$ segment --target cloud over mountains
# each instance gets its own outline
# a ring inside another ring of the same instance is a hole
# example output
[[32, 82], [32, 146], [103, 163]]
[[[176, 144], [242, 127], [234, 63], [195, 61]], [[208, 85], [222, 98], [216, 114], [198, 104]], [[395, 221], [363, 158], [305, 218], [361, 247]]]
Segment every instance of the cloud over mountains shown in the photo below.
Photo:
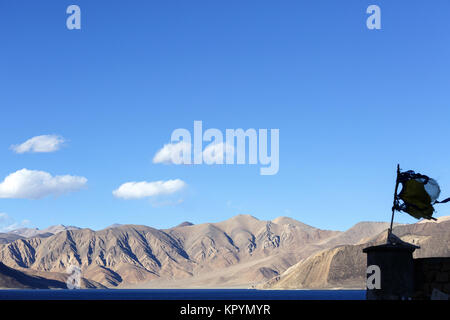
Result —
[[152, 197], [162, 195], [167, 195], [175, 193], [182, 189], [186, 186], [185, 182], [179, 179], [175, 179], [173, 180], [162, 181], [148, 182], [144, 181], [140, 182], [128, 182], [123, 184], [117, 189], [113, 191], [113, 195], [118, 198], [127, 199], [138, 199]]
[[53, 176], [49, 173], [43, 171], [29, 170], [24, 168], [8, 175], [0, 184], [0, 198], [29, 199], [38, 199], [53, 195], [55, 196], [71, 192], [78, 191], [86, 185], [87, 179], [83, 177], [67, 175], [59, 176]]

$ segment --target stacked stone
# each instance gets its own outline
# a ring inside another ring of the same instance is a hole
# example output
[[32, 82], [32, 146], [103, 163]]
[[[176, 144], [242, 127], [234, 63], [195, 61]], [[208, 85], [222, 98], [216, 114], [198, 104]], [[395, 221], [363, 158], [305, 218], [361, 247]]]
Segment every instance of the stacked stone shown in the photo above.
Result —
[[414, 276], [415, 292], [414, 299], [427, 300], [437, 293], [442, 294], [450, 295], [450, 258], [438, 257], [440, 258], [426, 258], [414, 259]]

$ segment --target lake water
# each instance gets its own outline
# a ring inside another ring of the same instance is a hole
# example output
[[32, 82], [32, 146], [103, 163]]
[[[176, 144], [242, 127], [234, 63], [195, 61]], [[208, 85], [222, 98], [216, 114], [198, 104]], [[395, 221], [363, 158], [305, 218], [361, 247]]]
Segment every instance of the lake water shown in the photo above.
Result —
[[75, 290], [39, 290], [0, 290], [0, 300], [365, 300], [365, 290], [264, 290], [242, 289], [143, 289], [135, 290], [115, 289], [105, 290], [101, 289]]

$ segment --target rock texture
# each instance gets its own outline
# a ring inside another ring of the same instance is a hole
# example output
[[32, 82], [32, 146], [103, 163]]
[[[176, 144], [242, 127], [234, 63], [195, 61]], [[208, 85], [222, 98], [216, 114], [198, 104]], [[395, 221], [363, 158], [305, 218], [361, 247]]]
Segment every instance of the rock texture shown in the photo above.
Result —
[[[43, 289], [67, 289], [66, 281], [69, 275], [67, 274], [40, 272], [32, 270], [18, 270], [9, 267], [0, 262], [0, 289], [9, 288], [30, 289], [34, 288]], [[82, 278], [81, 281], [81, 288], [107, 288], [99, 283]]]
[[0, 233], [0, 244], [4, 244], [12, 242], [18, 239], [22, 239], [25, 238], [19, 235], [7, 233]]
[[42, 230], [40, 230], [37, 228], [22, 228], [13, 230], [6, 233], [0, 233], [0, 243], [8, 243], [21, 238], [44, 237], [48, 237], [63, 231], [70, 230], [76, 230], [81, 229], [73, 226], [55, 225]]
[[450, 291], [450, 257], [444, 258], [438, 258], [422, 258], [414, 259], [414, 276], [415, 294], [414, 299], [421, 300], [427, 300], [433, 297], [436, 291], [442, 295], [447, 295], [447, 300], [449, 299]]

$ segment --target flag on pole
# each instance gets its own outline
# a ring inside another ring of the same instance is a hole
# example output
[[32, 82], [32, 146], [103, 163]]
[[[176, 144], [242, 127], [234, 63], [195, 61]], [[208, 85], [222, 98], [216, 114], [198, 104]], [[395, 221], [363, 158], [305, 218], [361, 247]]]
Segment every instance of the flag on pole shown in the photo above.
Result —
[[396, 197], [394, 209], [405, 212], [418, 219], [424, 218], [425, 219], [430, 219], [437, 220], [432, 217], [435, 210], [434, 205], [438, 203], [445, 203], [450, 201], [450, 197], [442, 201], [438, 201], [438, 199], [441, 191], [437, 181], [425, 175], [410, 170], [403, 172], [398, 171], [397, 182], [402, 185], [402, 190]]

